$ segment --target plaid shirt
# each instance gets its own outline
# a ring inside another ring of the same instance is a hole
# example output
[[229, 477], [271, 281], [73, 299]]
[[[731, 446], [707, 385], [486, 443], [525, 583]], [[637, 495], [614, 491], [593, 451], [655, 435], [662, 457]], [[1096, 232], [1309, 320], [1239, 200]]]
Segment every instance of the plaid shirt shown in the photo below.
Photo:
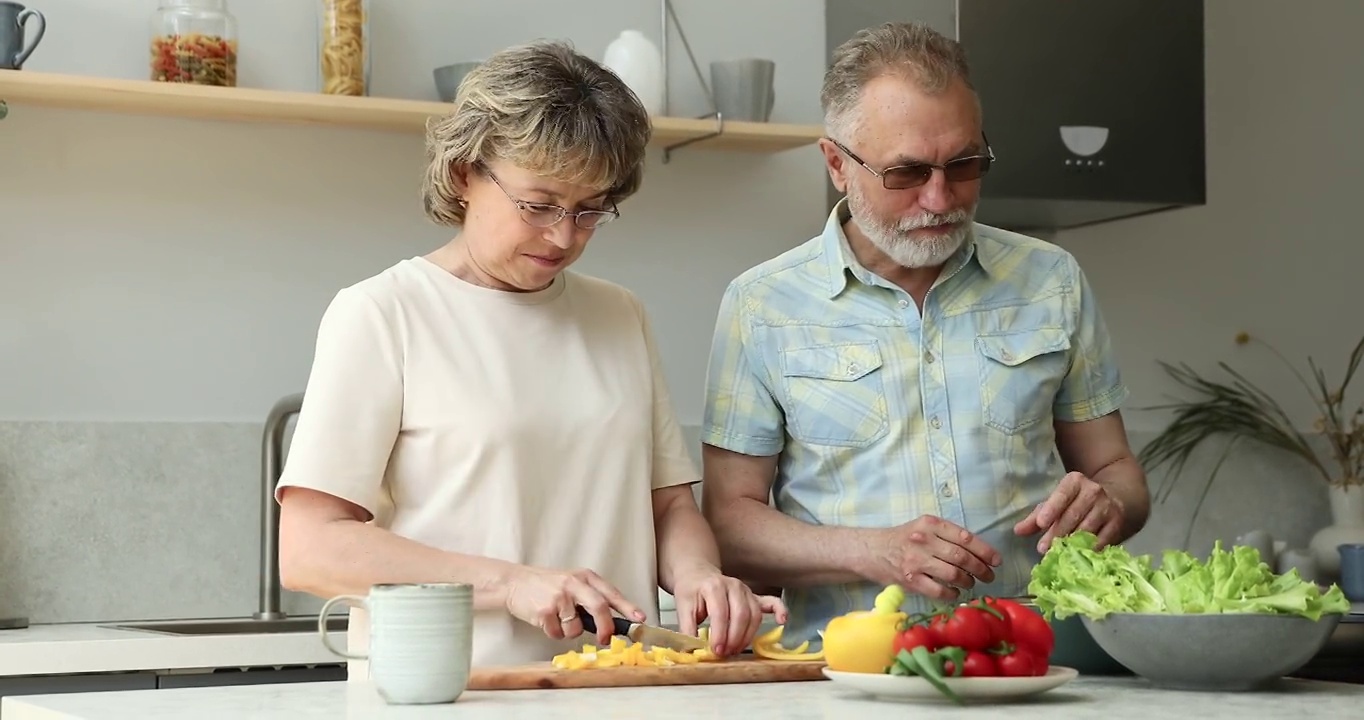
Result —
[[[780, 455], [772, 498], [783, 513], [810, 524], [882, 529], [932, 514], [972, 530], [1003, 554], [995, 582], [977, 586], [976, 594], [1011, 595], [1025, 593], [1039, 538], [1015, 537], [1011, 527], [1046, 497], [1065, 472], [1056, 450], [1052, 421], [1088, 421], [1118, 410], [1126, 395], [1096, 300], [1073, 256], [1053, 244], [982, 225], [974, 225], [973, 238], [947, 264], [925, 300], [922, 316], [907, 292], [864, 269], [853, 257], [840, 224], [847, 216], [845, 200], [833, 210], [823, 234], [737, 277], [723, 295], [708, 372], [702, 439], [707, 444], [750, 455]], [[831, 617], [856, 609], [871, 609], [880, 585], [860, 583], [785, 590], [791, 613], [785, 638], [812, 641]], [[929, 609], [926, 599], [911, 595], [905, 606], [911, 613]]]

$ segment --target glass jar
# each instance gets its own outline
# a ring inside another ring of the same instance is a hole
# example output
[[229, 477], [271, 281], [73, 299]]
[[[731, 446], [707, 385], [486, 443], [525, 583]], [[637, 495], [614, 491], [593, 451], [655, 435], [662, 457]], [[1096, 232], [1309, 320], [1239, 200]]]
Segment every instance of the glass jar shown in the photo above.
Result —
[[359, 96], [368, 95], [370, 80], [370, 41], [369, 34], [370, 0], [320, 0], [318, 47], [319, 90], [325, 94]]
[[237, 22], [226, 8], [226, 0], [161, 0], [151, 20], [151, 79], [155, 81], [231, 87], [237, 85]]

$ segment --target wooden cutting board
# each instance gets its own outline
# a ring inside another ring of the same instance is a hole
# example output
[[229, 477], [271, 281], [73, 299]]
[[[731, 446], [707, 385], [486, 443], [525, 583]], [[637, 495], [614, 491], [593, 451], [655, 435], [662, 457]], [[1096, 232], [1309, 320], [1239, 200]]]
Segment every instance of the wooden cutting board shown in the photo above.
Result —
[[826, 666], [824, 661], [792, 661], [770, 660], [750, 655], [743, 655], [722, 661], [662, 667], [623, 667], [565, 670], [554, 668], [549, 662], [510, 666], [476, 668], [472, 671], [468, 687], [472, 690], [498, 690], [676, 685], [693, 685], [780, 682], [826, 680], [821, 670]]

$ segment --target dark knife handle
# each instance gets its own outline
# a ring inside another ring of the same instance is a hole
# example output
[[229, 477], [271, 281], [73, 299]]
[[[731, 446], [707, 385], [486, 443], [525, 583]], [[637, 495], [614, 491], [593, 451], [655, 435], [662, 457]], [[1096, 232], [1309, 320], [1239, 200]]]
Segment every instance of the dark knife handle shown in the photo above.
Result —
[[[587, 633], [597, 633], [597, 628], [594, 618], [588, 610], [581, 606], [577, 606], [578, 617], [580, 618], [584, 629]], [[613, 635], [628, 636], [631, 624], [628, 620], [613, 616]]]

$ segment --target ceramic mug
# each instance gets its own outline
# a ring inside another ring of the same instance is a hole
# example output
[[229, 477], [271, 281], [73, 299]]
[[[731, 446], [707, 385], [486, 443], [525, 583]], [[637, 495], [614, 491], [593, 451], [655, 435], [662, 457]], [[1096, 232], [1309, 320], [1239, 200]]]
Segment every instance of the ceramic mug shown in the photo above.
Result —
[[1364, 544], [1352, 543], [1339, 545], [1338, 549], [1340, 556], [1340, 580], [1339, 584], [1344, 595], [1352, 602], [1364, 602]]
[[[46, 21], [42, 13], [16, 2], [0, 2], [0, 69], [21, 69], [24, 63], [42, 40], [45, 33]], [[30, 30], [31, 34], [26, 37], [26, 30]]]
[[[318, 631], [324, 645], [332, 653], [343, 658], [368, 661], [370, 678], [380, 695], [387, 703], [396, 705], [450, 703], [459, 698], [468, 686], [472, 651], [472, 586], [467, 584], [438, 583], [374, 584], [367, 596], [342, 595], [331, 598], [322, 607], [318, 621]], [[335, 647], [330, 641], [326, 625], [329, 613], [340, 603], [356, 605], [367, 610], [370, 627], [368, 653], [352, 653]]]
[[775, 62], [764, 59], [749, 58], [737, 60], [711, 62], [711, 87], [717, 110], [721, 113], [724, 120], [755, 122], [768, 122], [775, 102], [774, 84]]

